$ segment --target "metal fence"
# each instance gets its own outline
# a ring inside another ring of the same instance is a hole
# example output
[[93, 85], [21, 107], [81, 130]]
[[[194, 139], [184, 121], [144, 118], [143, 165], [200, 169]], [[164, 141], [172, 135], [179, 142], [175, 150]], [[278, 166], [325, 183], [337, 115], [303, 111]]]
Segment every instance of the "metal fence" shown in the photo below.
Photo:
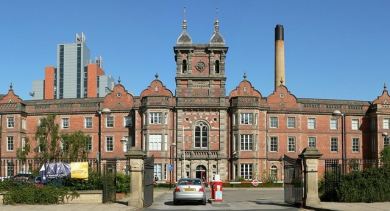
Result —
[[336, 197], [336, 191], [340, 184], [341, 176], [347, 174], [351, 173], [355, 171], [362, 171], [366, 169], [373, 168], [378, 168], [383, 166], [383, 163], [379, 160], [374, 160], [352, 159], [341, 160], [337, 159], [331, 159], [329, 160], [325, 160], [325, 164], [324, 187], [324, 191], [326, 196], [326, 200], [333, 200], [333, 197]]
[[[0, 160], [0, 178], [4, 178], [11, 177], [17, 174], [22, 173], [37, 173], [44, 163], [44, 162], [38, 159], [28, 159], [24, 161], [16, 159], [4, 159]], [[71, 161], [73, 162], [88, 162], [90, 169], [97, 170], [98, 162], [97, 164], [97, 159], [84, 159], [86, 160], [81, 159], [81, 160]], [[72, 162], [69, 160], [64, 160], [54, 160], [49, 162], [63, 162], [68, 163]]]

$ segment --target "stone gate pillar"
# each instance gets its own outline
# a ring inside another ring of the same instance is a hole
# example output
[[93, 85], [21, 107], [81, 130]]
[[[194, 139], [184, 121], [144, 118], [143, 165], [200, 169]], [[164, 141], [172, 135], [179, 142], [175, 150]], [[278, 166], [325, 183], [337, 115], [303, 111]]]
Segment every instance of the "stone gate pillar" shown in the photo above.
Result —
[[305, 148], [299, 156], [303, 159], [304, 171], [304, 195], [303, 202], [305, 206], [319, 205], [320, 201], [318, 194], [318, 160], [322, 155], [316, 148], [308, 147], [309, 148]]
[[130, 179], [131, 177], [130, 186], [130, 197], [128, 203], [129, 206], [133, 206], [137, 208], [143, 208], [144, 204], [144, 187], [143, 176], [144, 160], [146, 156], [144, 152], [140, 150], [129, 150], [126, 156], [129, 162], [130, 168]]

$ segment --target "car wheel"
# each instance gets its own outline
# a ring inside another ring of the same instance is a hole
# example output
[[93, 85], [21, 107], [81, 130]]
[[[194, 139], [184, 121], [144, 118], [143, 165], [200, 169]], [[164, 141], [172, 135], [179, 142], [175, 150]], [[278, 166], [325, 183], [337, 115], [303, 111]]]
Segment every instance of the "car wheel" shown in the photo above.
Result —
[[176, 205], [178, 204], [178, 200], [173, 200], [173, 204]]

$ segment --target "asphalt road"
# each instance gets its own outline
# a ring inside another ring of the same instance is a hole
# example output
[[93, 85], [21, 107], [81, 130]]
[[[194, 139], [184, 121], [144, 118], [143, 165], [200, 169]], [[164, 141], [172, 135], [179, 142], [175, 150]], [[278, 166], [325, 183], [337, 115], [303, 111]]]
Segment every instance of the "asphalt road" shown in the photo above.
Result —
[[[277, 188], [278, 189], [269, 188], [264, 189], [225, 189], [223, 192], [223, 202], [215, 203], [207, 203], [206, 205], [202, 205], [197, 203], [188, 203], [177, 205], [173, 205], [173, 196], [172, 192], [166, 192], [155, 198], [153, 205], [145, 210], [214, 210], [298, 210], [298, 208], [290, 206], [284, 203], [283, 189]], [[211, 197], [209, 191], [207, 191], [207, 198]]]

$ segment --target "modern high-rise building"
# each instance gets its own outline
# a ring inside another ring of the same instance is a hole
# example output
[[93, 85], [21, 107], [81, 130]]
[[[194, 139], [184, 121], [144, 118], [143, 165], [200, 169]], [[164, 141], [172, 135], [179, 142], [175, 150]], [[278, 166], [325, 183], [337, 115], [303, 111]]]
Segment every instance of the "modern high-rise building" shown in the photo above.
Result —
[[96, 58], [94, 62], [91, 61], [89, 48], [87, 47], [85, 35], [82, 32], [81, 35], [76, 34], [76, 38], [75, 43], [61, 44], [57, 45], [57, 67], [50, 66], [45, 68], [45, 80], [41, 80], [33, 81], [33, 91], [31, 94], [32, 98], [36, 100], [41, 99], [51, 99], [74, 98], [101, 97], [106, 95], [106, 87], [112, 89], [114, 85], [114, 79], [110, 76], [106, 76], [102, 67], [102, 58], [100, 57]]

